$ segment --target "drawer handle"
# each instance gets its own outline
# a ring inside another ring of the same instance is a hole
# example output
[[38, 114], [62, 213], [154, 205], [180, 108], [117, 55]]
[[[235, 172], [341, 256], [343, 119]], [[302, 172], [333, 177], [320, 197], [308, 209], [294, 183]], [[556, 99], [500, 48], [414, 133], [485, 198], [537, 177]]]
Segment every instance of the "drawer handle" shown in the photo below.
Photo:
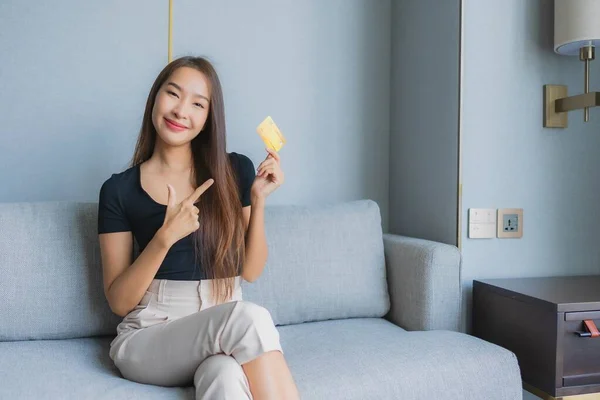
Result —
[[600, 332], [597, 327], [593, 320], [584, 320], [584, 325], [587, 330], [586, 332], [576, 331], [575, 333], [579, 335], [581, 337], [590, 337], [595, 338], [600, 337]]

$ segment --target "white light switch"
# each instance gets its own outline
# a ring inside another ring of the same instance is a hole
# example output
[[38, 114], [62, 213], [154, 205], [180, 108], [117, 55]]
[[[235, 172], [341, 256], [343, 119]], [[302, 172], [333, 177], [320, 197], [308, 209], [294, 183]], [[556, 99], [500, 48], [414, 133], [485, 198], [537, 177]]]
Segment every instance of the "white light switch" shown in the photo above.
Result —
[[469, 211], [469, 238], [496, 238], [496, 209], [477, 209], [471, 208]]

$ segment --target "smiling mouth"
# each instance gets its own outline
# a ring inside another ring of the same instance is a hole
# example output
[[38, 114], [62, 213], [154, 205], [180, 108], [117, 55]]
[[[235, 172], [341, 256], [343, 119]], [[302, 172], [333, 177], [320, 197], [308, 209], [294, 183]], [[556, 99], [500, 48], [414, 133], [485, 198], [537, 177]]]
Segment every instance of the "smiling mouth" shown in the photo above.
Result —
[[164, 119], [168, 127], [172, 129], [180, 131], [186, 129], [187, 129], [187, 127], [183, 125], [177, 123], [165, 117]]

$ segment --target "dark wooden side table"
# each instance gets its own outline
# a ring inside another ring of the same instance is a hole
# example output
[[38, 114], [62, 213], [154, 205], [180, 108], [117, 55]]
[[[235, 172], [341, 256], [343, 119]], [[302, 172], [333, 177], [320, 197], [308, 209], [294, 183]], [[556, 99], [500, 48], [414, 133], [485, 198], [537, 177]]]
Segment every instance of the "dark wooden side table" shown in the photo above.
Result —
[[593, 332], [595, 327], [600, 328], [600, 276], [581, 276], [577, 277], [563, 277], [475, 280], [473, 284], [473, 335], [512, 351], [518, 358], [524, 389], [546, 399], [560, 398], [573, 399], [600, 398], [580, 395], [600, 392], [600, 336]]

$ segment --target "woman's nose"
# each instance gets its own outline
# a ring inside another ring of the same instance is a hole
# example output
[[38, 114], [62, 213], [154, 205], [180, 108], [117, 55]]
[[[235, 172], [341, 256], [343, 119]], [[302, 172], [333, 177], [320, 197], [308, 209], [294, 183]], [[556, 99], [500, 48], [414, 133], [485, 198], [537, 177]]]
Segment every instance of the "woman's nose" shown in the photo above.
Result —
[[185, 118], [185, 108], [183, 104], [182, 103], [178, 103], [173, 109], [173, 111], [174, 115], [178, 118]]

